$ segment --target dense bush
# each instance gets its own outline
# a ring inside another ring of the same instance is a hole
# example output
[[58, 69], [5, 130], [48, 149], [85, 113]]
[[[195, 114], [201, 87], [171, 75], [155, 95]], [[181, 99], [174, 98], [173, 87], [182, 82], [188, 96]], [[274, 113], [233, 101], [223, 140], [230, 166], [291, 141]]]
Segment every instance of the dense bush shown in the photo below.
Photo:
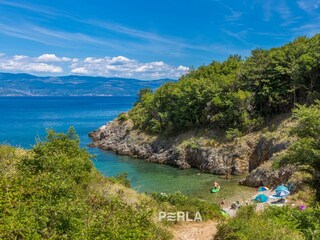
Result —
[[237, 129], [242, 132], [247, 132], [256, 128], [265, 120], [276, 114], [289, 111], [297, 103], [309, 103], [320, 97], [320, 68], [319, 64], [320, 58], [319, 46], [320, 42], [320, 34], [311, 38], [301, 37], [290, 43], [279, 48], [273, 48], [269, 50], [256, 49], [245, 61], [238, 56], [231, 56], [224, 62], [215, 61], [207, 66], [201, 66], [182, 77], [178, 82], [165, 84], [153, 93], [149, 90], [144, 90], [139, 93], [138, 100], [129, 114], [136, 127], [146, 130], [152, 133], [172, 134], [185, 129], [201, 127], [217, 127], [227, 129]]
[[[46, 141], [39, 141], [32, 150], [21, 155], [21, 150], [4, 146], [0, 146], [0, 239], [138, 239], [168, 239], [170, 235], [153, 223], [153, 207], [143, 200], [129, 204], [119, 195], [110, 193], [111, 181], [101, 175], [93, 166], [88, 153], [85, 149], [79, 147], [79, 140], [73, 129], [66, 134], [49, 131]], [[126, 177], [122, 176], [114, 179], [122, 182]]]
[[119, 114], [117, 119], [120, 121], [127, 121], [129, 119], [127, 114], [126, 113], [123, 113]]
[[110, 177], [108, 178], [111, 182], [118, 183], [119, 183], [127, 187], [131, 187], [131, 184], [129, 179], [128, 178], [128, 174], [126, 173], [122, 173], [118, 174], [118, 175], [114, 177]]
[[283, 240], [306, 239], [311, 240], [320, 238], [320, 224], [319, 220], [320, 214], [320, 205], [302, 211], [297, 208], [283, 207], [270, 207], [262, 212], [256, 212], [254, 204], [249, 206], [242, 207], [238, 212], [236, 217], [226, 222], [219, 225], [217, 234], [214, 239], [221, 240], [253, 240], [257, 239], [262, 240]]
[[218, 205], [208, 201], [202, 200], [198, 198], [193, 198], [185, 195], [179, 192], [174, 193], [150, 193], [150, 196], [154, 198], [159, 204], [165, 203], [169, 203], [169, 204], [174, 207], [169, 210], [173, 212], [180, 211], [184, 212], [188, 212], [191, 214], [189, 215], [192, 219], [194, 217], [196, 212], [198, 212], [201, 214], [202, 220], [208, 220], [213, 218], [218, 219], [222, 217], [220, 209]]
[[292, 133], [298, 137], [298, 140], [290, 146], [286, 153], [281, 157], [280, 164], [290, 164], [294, 163], [303, 166], [310, 166], [304, 169], [309, 172], [313, 175], [314, 179], [313, 184], [317, 192], [317, 199], [320, 200], [320, 101], [316, 101], [316, 103], [310, 106], [300, 105], [295, 109], [294, 108], [293, 113], [294, 117], [298, 119], [298, 125], [292, 129]]
[[229, 140], [234, 140], [235, 138], [240, 137], [243, 135], [242, 132], [237, 129], [228, 129], [226, 132], [226, 140], [231, 141]]

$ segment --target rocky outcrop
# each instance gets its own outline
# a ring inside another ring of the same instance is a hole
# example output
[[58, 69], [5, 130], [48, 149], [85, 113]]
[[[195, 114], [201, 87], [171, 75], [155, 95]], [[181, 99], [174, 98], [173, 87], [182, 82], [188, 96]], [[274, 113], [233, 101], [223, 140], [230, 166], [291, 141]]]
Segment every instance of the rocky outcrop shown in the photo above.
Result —
[[144, 159], [147, 161], [174, 165], [182, 169], [194, 167], [199, 169], [204, 172], [208, 172], [216, 174], [225, 174], [229, 172], [232, 174], [243, 174], [248, 172], [248, 157], [252, 151], [249, 145], [245, 144], [238, 144], [222, 145], [214, 148], [205, 146], [200, 146], [193, 148], [189, 146], [183, 147], [180, 146], [183, 139], [179, 136], [167, 138], [163, 138], [148, 135], [143, 132], [133, 129], [133, 125], [131, 121], [122, 121], [114, 120], [101, 127], [88, 135], [93, 139], [92, 147], [98, 147], [104, 150], [112, 151], [121, 155], [129, 155], [133, 157]]
[[277, 142], [275, 138], [268, 138], [264, 136], [261, 136], [251, 155], [249, 159], [249, 172], [250, 172], [255, 169], [262, 164], [272, 158], [274, 154], [286, 149], [289, 145], [289, 141]]
[[297, 170], [297, 168], [293, 165], [281, 167], [280, 169], [276, 169], [272, 168], [271, 163], [272, 162], [267, 162], [267, 163], [260, 166], [252, 171], [244, 180], [240, 181], [240, 184], [252, 187], [266, 186], [271, 187], [286, 183], [290, 178]]
[[296, 170], [296, 169], [293, 165], [281, 167], [280, 169], [274, 169], [272, 166], [272, 161], [274, 155], [288, 148], [290, 144], [289, 140], [277, 142], [275, 138], [267, 138], [263, 135], [258, 142], [249, 160], [249, 173], [244, 180], [241, 181], [240, 184], [252, 187], [257, 187], [262, 185], [271, 187], [287, 182]]
[[[127, 155], [138, 158], [144, 159], [147, 161], [173, 165], [183, 169], [194, 167], [199, 169], [204, 172], [223, 175], [229, 173], [236, 175], [246, 174], [272, 157], [274, 153], [278, 152], [287, 147], [287, 143], [277, 143], [274, 139], [260, 138], [253, 138], [249, 137], [240, 141], [235, 141], [231, 143], [223, 143], [212, 146], [208, 146], [205, 144], [198, 144], [195, 146], [182, 144], [186, 139], [190, 139], [190, 136], [184, 136], [180, 135], [168, 138], [156, 136], [152, 136], [133, 128], [133, 124], [130, 120], [124, 121], [114, 120], [101, 127], [88, 135], [94, 140], [91, 146], [114, 152], [121, 155]], [[259, 178], [254, 173], [252, 179], [248, 179], [244, 184], [253, 185], [258, 184]]]

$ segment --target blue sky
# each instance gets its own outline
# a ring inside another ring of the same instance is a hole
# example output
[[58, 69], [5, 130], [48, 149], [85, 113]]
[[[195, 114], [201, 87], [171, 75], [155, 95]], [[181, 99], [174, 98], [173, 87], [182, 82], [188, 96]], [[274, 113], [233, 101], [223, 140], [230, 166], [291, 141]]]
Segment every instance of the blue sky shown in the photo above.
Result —
[[37, 0], [21, 1], [0, 0], [0, 72], [24, 72], [40, 75], [64, 75], [73, 74], [130, 77], [145, 79], [152, 79], [168, 77], [177, 78], [188, 71], [188, 67], [192, 66], [196, 67], [209, 63], [213, 60], [223, 60], [231, 54], [239, 54], [245, 57], [255, 48], [268, 48], [286, 43], [301, 35], [312, 36], [320, 31], [320, 0], [259, 0], [251, 1], [229, 0], [163, 0], [159, 1], [141, 0], [80, 0], [76, 1], [70, 0], [43, 1]]

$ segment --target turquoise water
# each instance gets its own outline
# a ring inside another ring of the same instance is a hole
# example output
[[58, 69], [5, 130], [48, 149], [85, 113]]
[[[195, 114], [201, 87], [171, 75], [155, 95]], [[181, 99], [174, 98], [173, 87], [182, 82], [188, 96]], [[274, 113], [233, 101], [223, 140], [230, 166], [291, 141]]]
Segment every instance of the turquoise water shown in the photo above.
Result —
[[[0, 143], [5, 143], [30, 149], [35, 142], [36, 137], [44, 137], [46, 128], [52, 128], [58, 131], [66, 131], [70, 126], [74, 126], [81, 140], [81, 145], [85, 147], [91, 141], [87, 134], [92, 131], [115, 118], [120, 113], [129, 110], [135, 101], [135, 97], [0, 97]], [[124, 156], [119, 156], [111, 152], [107, 152], [96, 149], [88, 148], [89, 152], [93, 153], [96, 157], [93, 161], [96, 167], [104, 174], [108, 176], [114, 176], [122, 172], [127, 172], [133, 188], [141, 192], [149, 192], [153, 191], [162, 192], [171, 192], [180, 191], [184, 193], [198, 196], [202, 198], [217, 200], [223, 197], [230, 197], [241, 188], [237, 184], [239, 176], [227, 181], [211, 174], [204, 174], [195, 169], [181, 170], [170, 166], [152, 163], [147, 163], [142, 160]], [[223, 189], [217, 194], [210, 194], [209, 190], [214, 179], [218, 179]], [[241, 187], [243, 195], [253, 190]]]

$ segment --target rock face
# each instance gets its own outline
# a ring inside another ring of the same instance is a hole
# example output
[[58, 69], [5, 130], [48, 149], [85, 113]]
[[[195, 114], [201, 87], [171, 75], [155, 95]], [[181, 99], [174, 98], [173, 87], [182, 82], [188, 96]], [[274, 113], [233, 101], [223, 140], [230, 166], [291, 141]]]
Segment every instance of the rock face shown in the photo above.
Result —
[[133, 125], [131, 121], [120, 121], [114, 120], [96, 130], [88, 135], [93, 139], [92, 147], [98, 147], [102, 149], [112, 151], [121, 155], [129, 155], [133, 157], [141, 158], [151, 162], [170, 164], [183, 169], [194, 167], [206, 172], [217, 174], [225, 174], [230, 171], [233, 174], [243, 174], [248, 172], [248, 158], [251, 148], [245, 144], [241, 146], [225, 145], [215, 148], [200, 146], [196, 148], [188, 147], [183, 148], [179, 146], [181, 139], [180, 137], [162, 138], [147, 135], [144, 133], [133, 129]]
[[240, 184], [252, 187], [266, 186], [271, 187], [286, 183], [293, 174], [297, 169], [295, 166], [286, 166], [276, 170], [272, 168], [271, 164], [267, 163], [262, 165], [255, 169], [251, 172], [249, 174], [246, 178], [240, 182]]
[[278, 143], [275, 138], [271, 138], [269, 139], [263, 136], [259, 139], [259, 140], [249, 160], [249, 172], [250, 172], [255, 169], [262, 164], [272, 158], [274, 154], [286, 149], [289, 145], [289, 142], [282, 142]]
[[[251, 139], [237, 142], [221, 144], [216, 146], [197, 145], [196, 147], [192, 146], [184, 146], [182, 143], [184, 139], [181, 135], [167, 138], [148, 135], [138, 130], [133, 129], [133, 124], [130, 120], [126, 121], [122, 121], [114, 120], [101, 127], [88, 135], [93, 139], [92, 147], [98, 147], [104, 150], [112, 151], [121, 155], [127, 155], [138, 158], [144, 159], [147, 161], [173, 165], [183, 169], [194, 167], [199, 169], [204, 172], [223, 175], [229, 173], [236, 175], [246, 174], [247, 173], [272, 157], [274, 153], [281, 150], [288, 145], [276, 142], [272, 140], [264, 139]], [[244, 184], [251, 185], [256, 185], [260, 178], [254, 173], [252, 179], [245, 180]]]
[[288, 148], [290, 142], [286, 141], [282, 142], [278, 142], [273, 138], [268, 139], [268, 138], [262, 136], [258, 142], [249, 160], [249, 173], [245, 179], [240, 182], [240, 184], [252, 187], [265, 186], [271, 187], [287, 182], [288, 180], [297, 169], [293, 166], [289, 166], [283, 167], [279, 169], [272, 169], [272, 163], [268, 160], [272, 160], [273, 156], [277, 153]]

